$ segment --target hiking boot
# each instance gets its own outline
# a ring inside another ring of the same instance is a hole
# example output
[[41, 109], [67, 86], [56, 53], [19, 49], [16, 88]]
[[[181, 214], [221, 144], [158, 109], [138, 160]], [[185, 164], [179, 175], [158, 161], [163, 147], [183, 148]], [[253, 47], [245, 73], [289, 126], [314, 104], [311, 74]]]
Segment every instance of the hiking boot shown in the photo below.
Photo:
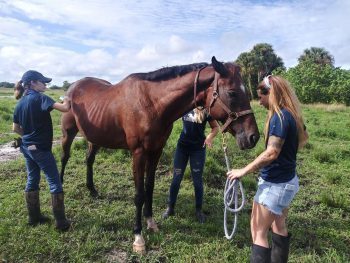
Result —
[[163, 214], [162, 217], [163, 219], [167, 219], [169, 216], [173, 216], [175, 215], [174, 206], [175, 205], [168, 205], [167, 209], [166, 210]]
[[205, 223], [206, 218], [203, 212], [202, 213], [202, 209], [196, 209], [196, 213], [195, 214], [198, 222], [202, 224]]

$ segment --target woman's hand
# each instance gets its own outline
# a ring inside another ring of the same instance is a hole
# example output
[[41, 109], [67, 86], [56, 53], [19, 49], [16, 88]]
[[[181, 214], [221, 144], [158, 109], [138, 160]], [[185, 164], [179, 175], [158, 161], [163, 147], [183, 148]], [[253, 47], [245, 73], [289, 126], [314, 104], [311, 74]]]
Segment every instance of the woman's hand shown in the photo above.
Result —
[[246, 169], [242, 168], [243, 169], [232, 169], [231, 171], [227, 172], [227, 175], [230, 180], [238, 179], [242, 177], [247, 174]]
[[205, 140], [203, 146], [203, 147], [208, 146], [210, 149], [213, 145], [212, 142], [213, 144], [213, 139], [215, 138], [211, 137], [208, 136]]

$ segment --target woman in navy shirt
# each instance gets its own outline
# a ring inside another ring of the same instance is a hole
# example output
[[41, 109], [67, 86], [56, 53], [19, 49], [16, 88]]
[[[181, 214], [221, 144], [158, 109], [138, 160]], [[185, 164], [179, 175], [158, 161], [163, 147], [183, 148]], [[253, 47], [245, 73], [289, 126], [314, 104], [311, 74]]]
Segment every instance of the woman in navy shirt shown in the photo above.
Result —
[[40, 171], [43, 171], [49, 184], [52, 200], [53, 213], [56, 221], [56, 228], [60, 230], [67, 230], [70, 226], [70, 221], [66, 219], [65, 214], [63, 192], [61, 181], [60, 181], [56, 162], [52, 153], [53, 127], [50, 112], [54, 109], [64, 112], [70, 111], [70, 103], [66, 97], [62, 103], [58, 103], [42, 93], [47, 89], [46, 85], [53, 79], [44, 77], [41, 73], [33, 70], [28, 70], [22, 77], [15, 87], [15, 95], [16, 99], [20, 99], [15, 109], [13, 119], [13, 131], [22, 136], [22, 142], [20, 149], [26, 160], [27, 175], [27, 182], [25, 190], [25, 196], [29, 217], [28, 224], [34, 226], [49, 221], [49, 218], [41, 214], [40, 208], [39, 195]]
[[[251, 217], [251, 232], [253, 244], [252, 249], [251, 262], [287, 262], [289, 251], [289, 242], [291, 234], [287, 231], [286, 220], [289, 206], [299, 188], [298, 179], [296, 172], [296, 159], [297, 151], [306, 144], [308, 137], [304, 124], [298, 99], [287, 81], [280, 77], [271, 75], [264, 78], [257, 88], [258, 95], [261, 105], [268, 109], [268, 117], [265, 126], [266, 149], [252, 162], [242, 169], [234, 169], [226, 173], [230, 179], [236, 179], [260, 169], [260, 175], [258, 185], [258, 189], [254, 199]], [[270, 249], [268, 241], [268, 233], [270, 228], [272, 231], [272, 249]]]
[[[188, 162], [189, 160], [190, 162], [191, 173], [195, 192], [196, 214], [197, 219], [200, 223], [204, 223], [205, 219], [202, 209], [203, 195], [203, 178], [202, 178], [206, 154], [206, 146], [210, 147], [212, 146], [212, 142], [219, 130], [219, 126], [217, 122], [210, 117], [205, 109], [201, 108], [197, 108], [182, 117], [183, 124], [183, 128], [178, 141], [174, 159], [174, 169], [173, 178], [169, 192], [168, 207], [162, 217], [165, 219], [174, 214], [174, 209], [181, 182]], [[211, 127], [211, 132], [205, 137], [205, 128], [208, 121]]]

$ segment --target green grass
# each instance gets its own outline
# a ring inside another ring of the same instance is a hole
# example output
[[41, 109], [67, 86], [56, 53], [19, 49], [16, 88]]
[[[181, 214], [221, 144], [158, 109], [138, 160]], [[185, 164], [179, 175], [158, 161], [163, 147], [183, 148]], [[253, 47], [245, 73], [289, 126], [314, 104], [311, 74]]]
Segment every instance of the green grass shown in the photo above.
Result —
[[[0, 144], [2, 144], [10, 141], [19, 136], [12, 132], [12, 127], [13, 113], [15, 106], [17, 102], [13, 96], [13, 90], [6, 88], [0, 88]], [[59, 139], [61, 135], [60, 124], [60, 118], [61, 114], [57, 111], [52, 111], [51, 115], [54, 128], [54, 139]], [[59, 97], [65, 92], [62, 90], [49, 90], [44, 93], [54, 99], [55, 101], [59, 101]]]
[[[23, 194], [23, 190], [26, 180], [26, 173], [23, 159], [0, 164], [0, 259], [9, 262], [105, 262], [114, 257], [127, 262], [248, 262], [251, 242], [249, 224], [252, 199], [256, 188], [256, 174], [245, 178], [243, 182], [246, 192], [248, 203], [239, 217], [237, 232], [231, 241], [225, 240], [223, 230], [223, 192], [226, 170], [220, 135], [216, 138], [214, 147], [208, 150], [204, 177], [205, 185], [204, 210], [208, 215], [208, 221], [203, 225], [197, 224], [194, 214], [194, 192], [188, 169], [181, 187], [175, 216], [165, 221], [161, 220], [161, 214], [165, 210], [168, 191], [171, 180], [172, 158], [181, 126], [181, 122], [176, 122], [172, 133], [163, 152], [157, 172], [154, 194], [154, 216], [160, 227], [160, 233], [143, 232], [147, 245], [147, 255], [139, 256], [132, 253], [134, 210], [134, 184], [132, 180], [130, 153], [124, 150], [102, 150], [96, 157], [94, 169], [96, 187], [101, 195], [96, 200], [90, 197], [85, 186], [85, 167], [84, 162], [86, 147], [85, 141], [76, 141], [73, 146], [65, 177], [66, 209], [68, 217], [73, 221], [73, 227], [68, 233], [55, 232], [53, 223], [32, 228], [26, 225], [27, 216]], [[298, 166], [301, 187], [290, 209], [288, 222], [290, 231], [293, 235], [291, 245], [290, 262], [350, 262], [350, 199], [350, 147], [350, 107], [331, 107], [323, 105], [304, 105], [303, 110], [310, 139], [305, 149], [299, 153]], [[264, 149], [263, 137], [254, 149], [243, 151], [238, 150], [232, 137], [228, 137], [231, 167], [240, 167], [246, 164]], [[49, 191], [47, 183], [43, 178], [41, 185], [41, 196], [42, 210], [51, 216]], [[260, 131], [262, 130], [266, 111], [253, 102]], [[53, 113], [55, 137], [59, 137], [59, 113]], [[58, 146], [54, 150], [55, 158], [59, 160], [60, 150]], [[13, 104], [9, 103], [6, 107], [13, 108]], [[9, 131], [2, 128], [1, 133]], [[59, 95], [51, 94], [55, 99]], [[10, 126], [10, 120], [4, 127]]]

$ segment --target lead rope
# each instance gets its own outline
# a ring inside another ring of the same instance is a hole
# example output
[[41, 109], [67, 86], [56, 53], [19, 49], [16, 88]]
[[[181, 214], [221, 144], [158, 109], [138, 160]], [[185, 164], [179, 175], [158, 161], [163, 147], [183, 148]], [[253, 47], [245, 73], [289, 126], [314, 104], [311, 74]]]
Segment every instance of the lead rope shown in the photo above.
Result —
[[[242, 210], [244, 206], [245, 202], [245, 198], [243, 186], [239, 179], [231, 180], [227, 178], [224, 191], [224, 207], [225, 205], [224, 214], [224, 225], [225, 237], [230, 240], [233, 236], [236, 230], [237, 226], [238, 216], [238, 212]], [[230, 167], [228, 157], [227, 151], [227, 147], [225, 133], [222, 133], [222, 147], [223, 147], [227, 171], [230, 171]], [[227, 220], [229, 211], [234, 214], [233, 229], [230, 235], [228, 231]], [[238, 208], [239, 196], [241, 197], [241, 203]], [[240, 190], [240, 195], [238, 191], [238, 190]]]

